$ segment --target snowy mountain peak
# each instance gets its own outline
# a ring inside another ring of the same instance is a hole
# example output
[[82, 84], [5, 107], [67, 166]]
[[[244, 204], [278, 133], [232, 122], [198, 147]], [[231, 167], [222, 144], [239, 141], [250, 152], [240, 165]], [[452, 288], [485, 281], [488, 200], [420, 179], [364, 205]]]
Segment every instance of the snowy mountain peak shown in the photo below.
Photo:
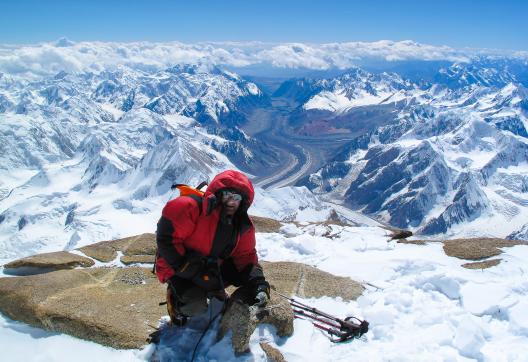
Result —
[[412, 83], [404, 80], [397, 74], [384, 72], [379, 74], [373, 74], [357, 68], [337, 78], [329, 80], [323, 80], [316, 82], [312, 87], [319, 90], [317, 94], [311, 97], [303, 106], [304, 110], [318, 109], [341, 113], [355, 107], [377, 104], [381, 104], [387, 102], [392, 103], [400, 101], [404, 95], [406, 91], [413, 89]]

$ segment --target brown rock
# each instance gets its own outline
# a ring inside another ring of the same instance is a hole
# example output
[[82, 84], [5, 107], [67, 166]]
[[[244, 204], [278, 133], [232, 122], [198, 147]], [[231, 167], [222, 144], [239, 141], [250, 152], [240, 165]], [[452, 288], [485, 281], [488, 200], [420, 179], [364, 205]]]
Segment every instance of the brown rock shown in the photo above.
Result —
[[391, 240], [395, 240], [402, 239], [412, 236], [413, 234], [411, 231], [407, 230], [395, 229], [397, 230], [393, 230], [390, 236], [391, 238]]
[[232, 331], [232, 337], [231, 341], [233, 349], [236, 355], [250, 352], [249, 345], [250, 336], [256, 328], [257, 322], [256, 318], [252, 318], [250, 308], [248, 305], [231, 300], [222, 318], [218, 334], [218, 340], [222, 339], [228, 332]]
[[94, 261], [88, 258], [63, 251], [57, 252], [45, 253], [27, 257], [13, 261], [3, 266], [8, 272], [12, 271], [17, 274], [35, 274], [47, 271], [66, 269], [72, 269], [76, 267], [89, 267], [94, 265]]
[[121, 251], [126, 255], [155, 255], [156, 250], [155, 235], [150, 233], [146, 233], [140, 235], [108, 241], [103, 241], [83, 247], [78, 250], [91, 257], [102, 262], [109, 262], [113, 260], [117, 257], [117, 251]]
[[125, 255], [120, 258], [121, 262], [127, 265], [138, 263], [148, 263], [153, 264], [154, 262], [155, 256], [153, 255]]
[[499, 248], [525, 244], [527, 242], [494, 238], [473, 238], [471, 239], [458, 239], [448, 240], [444, 242], [443, 251], [449, 256], [470, 260], [478, 260], [483, 259], [501, 254], [502, 252]]
[[426, 245], [427, 241], [425, 240], [410, 240], [403, 238], [404, 239], [399, 239], [395, 242], [405, 244], [422, 245]]
[[264, 342], [261, 342], [260, 345], [261, 347], [265, 353], [268, 361], [271, 362], [286, 362], [285, 358], [279, 350]]
[[336, 276], [313, 267], [304, 264], [291, 262], [276, 262], [272, 263], [266, 262], [262, 262], [266, 278], [270, 284], [283, 294], [290, 295], [294, 295], [307, 298], [327, 296], [332, 297], [340, 297], [346, 300], [355, 300], [362, 294], [364, 287], [359, 283], [349, 278]]
[[[95, 268], [53, 271], [46, 274], [9, 278], [0, 278], [0, 311], [9, 317], [44, 329], [68, 334], [117, 348], [137, 348], [143, 346], [147, 337], [158, 325], [159, 318], [167, 313], [165, 309], [157, 304], [165, 298], [166, 287], [159, 283], [149, 268]], [[263, 263], [264, 271], [269, 282], [284, 294], [308, 297], [318, 297], [324, 295], [349, 299], [355, 299], [360, 295], [363, 289], [361, 285], [347, 278], [337, 277], [303, 264], [286, 262]], [[293, 315], [289, 303], [272, 291], [271, 300], [264, 313], [256, 313], [256, 309], [243, 303], [235, 303], [236, 300], [243, 300], [243, 296], [238, 297], [235, 291], [231, 309], [231, 322], [225, 322], [223, 331], [237, 330], [236, 351], [241, 354], [247, 347], [248, 339], [258, 323], [268, 323], [275, 326], [279, 336], [290, 336], [293, 332]], [[152, 255], [123, 255], [124, 261], [146, 261]], [[134, 245], [129, 238], [125, 246]], [[68, 258], [76, 255], [65, 253]], [[45, 254], [34, 257], [44, 258]]]
[[339, 215], [335, 209], [332, 209], [327, 220], [323, 224], [327, 225], [348, 226], [358, 226], [359, 224], [350, 221], [345, 219]]
[[102, 262], [109, 262], [113, 260], [117, 257], [117, 253], [115, 249], [109, 245], [105, 244], [97, 245], [100, 243], [96, 243], [91, 245], [80, 248], [78, 250], [90, 257]]
[[129, 241], [126, 245], [119, 250], [123, 251], [124, 255], [150, 255], [154, 256], [156, 253], [156, 239], [155, 234], [151, 233], [146, 233], [137, 236], [125, 239]]
[[145, 339], [157, 327], [160, 317], [166, 313], [165, 309], [157, 304], [164, 299], [165, 287], [159, 283], [148, 269], [138, 268], [91, 268], [87, 269], [66, 270], [37, 275], [11, 278], [0, 278], [0, 310], [10, 318], [52, 331], [68, 334], [116, 348], [138, 348], [146, 344]]
[[490, 259], [492, 260], [488, 260], [480, 262], [475, 262], [462, 264], [462, 267], [469, 269], [484, 269], [492, 267], [497, 265], [501, 263], [501, 259]]
[[226, 311], [222, 317], [218, 334], [219, 339], [223, 338], [228, 332], [232, 331], [232, 344], [235, 354], [239, 355], [249, 351], [249, 345], [250, 337], [259, 323], [274, 325], [280, 338], [293, 335], [293, 312], [289, 302], [273, 293], [269, 302], [265, 308], [259, 308], [250, 305], [253, 303], [253, 297], [248, 289], [244, 288], [238, 288], [231, 296]]
[[251, 220], [252, 220], [256, 230], [256, 232], [267, 233], [271, 233], [278, 232], [281, 227], [282, 226], [280, 222], [274, 219], [263, 217], [255, 216], [251, 216]]

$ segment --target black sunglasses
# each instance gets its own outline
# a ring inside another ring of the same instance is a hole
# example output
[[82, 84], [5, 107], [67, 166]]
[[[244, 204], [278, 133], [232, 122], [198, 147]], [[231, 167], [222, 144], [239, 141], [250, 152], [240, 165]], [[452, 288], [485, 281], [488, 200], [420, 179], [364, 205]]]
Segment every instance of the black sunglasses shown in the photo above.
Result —
[[221, 192], [222, 197], [222, 201], [224, 201], [224, 202], [229, 200], [240, 201], [244, 198], [243, 197], [241, 194], [231, 191], [225, 190]]

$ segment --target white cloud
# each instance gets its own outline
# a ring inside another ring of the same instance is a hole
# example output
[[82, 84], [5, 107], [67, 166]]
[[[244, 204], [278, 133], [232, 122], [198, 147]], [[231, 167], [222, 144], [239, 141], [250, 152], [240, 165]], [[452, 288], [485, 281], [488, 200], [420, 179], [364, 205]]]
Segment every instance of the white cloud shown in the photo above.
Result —
[[[64, 38], [56, 42], [22, 46], [0, 45], [0, 72], [16, 75], [39, 76], [54, 74], [62, 70], [70, 72], [83, 71], [91, 71], [98, 72], [104, 69], [112, 69], [122, 65], [126, 65], [142, 69], [149, 68], [157, 69], [185, 63], [197, 63], [243, 67], [248, 65], [265, 63], [276, 67], [322, 69], [337, 68], [344, 69], [355, 65], [358, 61], [372, 59], [389, 61], [408, 60], [436, 60], [467, 61], [471, 56], [486, 53], [486, 50], [459, 50], [445, 46], [434, 46], [408, 41], [397, 42], [385, 40], [374, 42], [356, 42], [319, 44], [287, 43], [279, 44], [255, 42], [238, 43], [234, 42], [186, 44], [178, 42], [155, 43], [151, 42], [118, 43], [106, 42], [85, 42], [73, 43]], [[526, 57], [527, 54], [516, 53], [515, 56]]]

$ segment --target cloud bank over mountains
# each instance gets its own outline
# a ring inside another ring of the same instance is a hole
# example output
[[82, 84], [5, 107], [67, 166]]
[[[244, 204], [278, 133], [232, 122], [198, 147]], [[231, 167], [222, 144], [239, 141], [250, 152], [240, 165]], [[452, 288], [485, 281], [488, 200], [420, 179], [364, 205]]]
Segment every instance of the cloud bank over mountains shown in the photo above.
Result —
[[203, 43], [188, 44], [177, 42], [139, 42], [127, 43], [105, 42], [72, 42], [64, 38], [55, 42], [30, 45], [0, 45], [0, 72], [13, 75], [34, 76], [49, 76], [61, 71], [72, 72], [93, 72], [97, 73], [124, 65], [138, 69], [152, 70], [165, 68], [177, 64], [196, 64], [241, 67], [263, 64], [279, 68], [304, 68], [317, 70], [344, 69], [354, 66], [363, 61], [397, 61], [416, 60], [465, 62], [478, 55], [503, 55], [528, 58], [528, 52], [521, 52], [506, 54], [490, 50], [456, 49], [446, 46], [435, 46], [417, 43], [412, 41], [392, 41], [333, 43], [324, 44], [243, 42]]

